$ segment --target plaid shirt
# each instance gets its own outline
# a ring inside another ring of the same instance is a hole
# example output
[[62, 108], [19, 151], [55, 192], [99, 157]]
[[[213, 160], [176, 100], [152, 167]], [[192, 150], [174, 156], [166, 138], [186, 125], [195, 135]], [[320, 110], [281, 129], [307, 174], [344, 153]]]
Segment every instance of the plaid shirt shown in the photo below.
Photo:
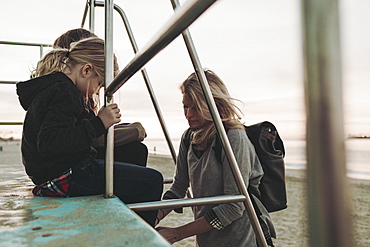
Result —
[[68, 189], [71, 182], [72, 169], [69, 169], [58, 177], [54, 179], [48, 181], [42, 184], [35, 186], [35, 187], [32, 191], [32, 192], [35, 196], [56, 197], [68, 197]]

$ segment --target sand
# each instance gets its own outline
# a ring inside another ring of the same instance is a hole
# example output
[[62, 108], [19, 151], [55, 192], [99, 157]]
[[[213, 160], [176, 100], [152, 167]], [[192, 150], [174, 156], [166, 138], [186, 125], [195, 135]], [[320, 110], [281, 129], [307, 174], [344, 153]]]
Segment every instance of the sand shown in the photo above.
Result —
[[[288, 203], [288, 208], [271, 214], [278, 235], [274, 242], [275, 247], [302, 247], [309, 246], [308, 241], [308, 220], [306, 206], [306, 187], [305, 172], [302, 170], [294, 170], [286, 169], [286, 180]], [[362, 247], [366, 247], [370, 246], [370, 181], [364, 180], [350, 179], [350, 190], [352, 191], [353, 231], [355, 246]], [[160, 225], [165, 226], [179, 226], [193, 220], [191, 210], [185, 207], [185, 214], [172, 213], [163, 220]], [[167, 157], [152, 155], [149, 159], [149, 163], [163, 173], [165, 177], [171, 177], [173, 173], [172, 168], [164, 171], [163, 167], [171, 167], [163, 163], [167, 163], [174, 166], [172, 159]], [[194, 246], [194, 238], [179, 241], [173, 246]]]
[[[0, 143], [3, 148], [0, 152], [0, 166], [1, 170], [0, 185], [0, 230], [9, 227], [15, 227], [19, 224], [21, 224], [22, 218], [17, 216], [22, 215], [22, 198], [31, 196], [32, 183], [27, 177], [21, 164], [21, 157], [19, 151], [19, 143], [13, 142], [7, 143]], [[302, 170], [286, 170], [286, 178], [288, 198], [288, 208], [271, 214], [273, 220], [277, 231], [278, 237], [274, 242], [276, 247], [296, 246], [303, 247], [308, 246], [308, 224], [306, 212], [306, 192], [305, 175]], [[370, 181], [350, 179], [350, 185], [352, 200], [353, 214], [353, 231], [355, 246], [363, 247], [370, 246]], [[174, 165], [172, 159], [166, 156], [156, 155], [150, 155], [148, 165], [162, 172], [165, 178], [170, 178], [173, 174]], [[190, 208], [186, 208], [183, 214], [172, 213], [162, 221], [160, 225], [175, 227], [186, 223], [192, 221], [192, 214]], [[194, 246], [194, 238], [192, 237], [174, 244], [174, 246]], [[165, 189], [170, 185], [165, 185]]]

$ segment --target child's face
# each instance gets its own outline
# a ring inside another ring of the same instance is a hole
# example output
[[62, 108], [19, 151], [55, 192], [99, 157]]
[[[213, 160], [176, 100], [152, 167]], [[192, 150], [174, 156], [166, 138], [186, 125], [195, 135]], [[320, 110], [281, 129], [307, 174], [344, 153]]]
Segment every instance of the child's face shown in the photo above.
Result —
[[188, 95], [184, 93], [183, 96], [183, 104], [184, 114], [188, 122], [190, 128], [198, 128], [203, 124], [204, 120], [198, 113], [194, 105], [194, 103]]
[[99, 91], [102, 86], [102, 84], [98, 76], [94, 76], [96, 77], [91, 78], [90, 82], [88, 86], [88, 96], [90, 97], [94, 94], [95, 94]]

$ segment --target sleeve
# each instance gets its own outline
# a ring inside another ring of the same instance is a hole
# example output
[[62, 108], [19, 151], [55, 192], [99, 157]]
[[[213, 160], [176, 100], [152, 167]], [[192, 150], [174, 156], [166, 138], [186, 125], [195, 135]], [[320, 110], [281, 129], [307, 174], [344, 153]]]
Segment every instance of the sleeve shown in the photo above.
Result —
[[172, 198], [174, 194], [177, 198], [184, 198], [189, 187], [189, 183], [188, 164], [187, 159], [189, 147], [190, 143], [189, 142], [185, 140], [188, 131], [186, 131], [182, 136], [179, 151], [179, 153], [177, 157], [176, 165], [174, 177], [174, 181], [170, 188], [166, 193], [165, 195], [167, 194], [172, 196]]
[[[243, 177], [244, 183], [248, 186], [249, 182], [249, 178], [251, 175], [253, 160], [255, 158], [251, 149], [250, 143], [244, 130], [234, 129], [230, 129], [228, 132], [228, 137], [239, 168]], [[235, 203], [221, 204], [213, 208], [214, 213], [216, 214], [217, 218], [221, 223], [224, 228], [243, 215], [245, 207], [242, 202]], [[226, 156], [224, 151], [222, 150], [221, 158], [223, 173], [223, 191], [225, 195], [233, 195], [240, 194], [239, 190]]]
[[96, 136], [103, 134], [106, 131], [99, 117], [95, 117], [90, 120], [86, 119], [80, 120], [82, 112], [85, 110], [82, 97], [76, 89], [63, 84], [54, 88], [51, 94], [51, 100], [45, 113], [45, 117], [42, 122], [38, 136], [38, 148], [41, 155], [48, 156], [75, 153], [89, 149]]

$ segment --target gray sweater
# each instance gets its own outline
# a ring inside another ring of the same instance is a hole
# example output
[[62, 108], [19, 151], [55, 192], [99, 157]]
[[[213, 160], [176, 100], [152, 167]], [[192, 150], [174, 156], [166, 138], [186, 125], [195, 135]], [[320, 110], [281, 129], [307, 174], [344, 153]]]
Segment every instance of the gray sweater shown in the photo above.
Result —
[[[206, 197], [224, 195], [231, 195], [240, 194], [238, 188], [224, 152], [221, 155], [222, 164], [218, 161], [212, 148], [215, 144], [215, 139], [202, 156], [198, 159], [193, 150], [191, 144], [189, 148], [184, 140], [185, 132], [181, 141], [179, 153], [176, 166], [174, 182], [169, 190], [179, 198], [185, 197], [186, 192], [190, 184], [194, 198]], [[225, 228], [221, 230], [214, 229], [205, 233], [197, 235], [197, 246], [231, 246], [235, 247], [240, 246], [257, 246], [255, 236], [243, 203], [239, 202], [225, 204], [198, 206], [193, 209], [195, 220], [201, 217], [208, 213], [212, 208]], [[263, 174], [262, 168], [253, 146], [243, 129], [230, 129], [227, 134], [237, 162], [246, 185], [258, 186]], [[265, 218], [269, 222], [270, 232], [275, 237], [275, 232], [267, 211], [259, 201], [255, 198]]]

